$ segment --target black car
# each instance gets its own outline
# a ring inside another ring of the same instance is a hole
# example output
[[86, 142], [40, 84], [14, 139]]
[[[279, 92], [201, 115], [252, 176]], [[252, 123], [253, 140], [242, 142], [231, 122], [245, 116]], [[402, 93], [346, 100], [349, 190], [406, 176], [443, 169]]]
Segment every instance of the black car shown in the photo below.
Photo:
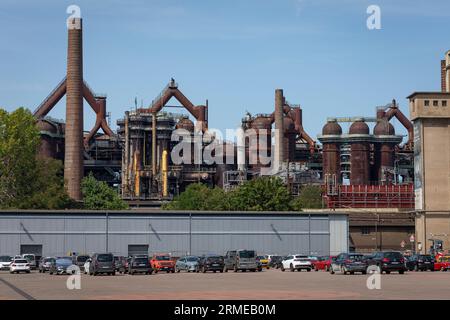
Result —
[[224, 268], [224, 257], [219, 255], [205, 255], [200, 258], [198, 262], [198, 266], [200, 271], [204, 273], [208, 271], [218, 272], [223, 272]]
[[152, 268], [148, 257], [143, 257], [135, 256], [130, 260], [128, 268], [128, 272], [131, 276], [137, 273], [144, 273], [148, 275], [153, 273], [153, 269]]
[[55, 262], [55, 258], [51, 257], [42, 257], [39, 262], [39, 266], [38, 267], [39, 273], [44, 273], [50, 270], [52, 266]]
[[70, 268], [73, 266], [73, 262], [72, 257], [56, 257], [53, 261], [52, 259], [49, 269], [49, 274], [51, 275], [56, 274], [54, 275], [67, 274], [73, 274], [75, 270]]
[[95, 276], [102, 273], [105, 274], [111, 275], [115, 275], [115, 267], [114, 258], [113, 254], [109, 253], [103, 253], [97, 254], [97, 253], [92, 256], [90, 265], [89, 270], [89, 274]]
[[368, 258], [367, 261], [369, 266], [375, 266], [379, 268], [379, 272], [384, 272], [388, 274], [392, 272], [398, 272], [402, 274], [407, 270], [405, 260], [403, 256], [400, 252], [392, 251], [386, 252], [379, 252], [375, 253], [372, 257]]
[[281, 266], [281, 262], [283, 259], [283, 257], [279, 256], [271, 256], [268, 266], [271, 268], [275, 268], [277, 269]]
[[354, 274], [355, 272], [359, 272], [366, 275], [368, 265], [367, 261], [362, 254], [354, 253], [341, 253], [336, 257], [334, 261], [331, 262], [330, 271], [331, 274], [335, 274], [336, 272], [340, 272], [344, 274]]
[[426, 270], [434, 271], [434, 264], [435, 260], [434, 259], [431, 255], [427, 255], [415, 254], [407, 259], [406, 264], [407, 269], [410, 271], [428, 271]]

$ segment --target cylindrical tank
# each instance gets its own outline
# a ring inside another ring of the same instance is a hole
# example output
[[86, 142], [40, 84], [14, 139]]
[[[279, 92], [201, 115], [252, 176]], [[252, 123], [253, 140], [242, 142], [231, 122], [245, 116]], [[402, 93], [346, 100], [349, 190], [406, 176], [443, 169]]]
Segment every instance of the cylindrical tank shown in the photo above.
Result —
[[57, 141], [50, 135], [57, 134], [57, 129], [54, 125], [47, 121], [43, 120], [38, 120], [37, 125], [38, 130], [41, 132], [41, 141], [38, 153], [41, 157], [56, 158], [57, 148]]
[[351, 137], [351, 168], [350, 183], [353, 185], [368, 185], [370, 180], [370, 165], [369, 161], [370, 151], [370, 143], [368, 139], [369, 135], [369, 127], [362, 119], [358, 120], [353, 123], [350, 128], [349, 133]]
[[247, 131], [248, 143], [249, 143], [248, 148], [248, 159], [249, 167], [253, 170], [257, 170], [263, 167], [269, 167], [272, 147], [271, 142], [271, 130], [272, 122], [269, 116], [261, 115], [251, 121], [250, 127], [250, 131]]
[[64, 173], [64, 177], [67, 184], [67, 191], [69, 196], [75, 200], [82, 200], [81, 187], [81, 181], [83, 177], [83, 105], [83, 70], [82, 47], [82, 21], [78, 18], [74, 18], [74, 22], [68, 30], [68, 47], [67, 70], [66, 114], [65, 152]]
[[374, 168], [374, 177], [375, 181], [382, 182], [388, 184], [393, 181], [393, 177], [391, 174], [387, 174], [386, 169], [394, 169], [394, 161], [395, 143], [387, 139], [383, 141], [383, 137], [395, 136], [395, 130], [392, 124], [390, 124], [387, 120], [383, 120], [378, 122], [374, 129], [374, 135], [378, 138], [378, 142], [375, 143]]
[[289, 117], [285, 117], [283, 126], [284, 126], [284, 139], [283, 137], [284, 144], [284, 148], [283, 162], [287, 161], [292, 162], [295, 160], [296, 138], [295, 124], [293, 120]]
[[[340, 182], [340, 145], [337, 141], [329, 140], [331, 141], [324, 140], [323, 145], [323, 176], [336, 176], [338, 182]], [[329, 137], [336, 136], [336, 138], [342, 135], [342, 128], [335, 119], [331, 120], [323, 127], [322, 134], [325, 137]]]

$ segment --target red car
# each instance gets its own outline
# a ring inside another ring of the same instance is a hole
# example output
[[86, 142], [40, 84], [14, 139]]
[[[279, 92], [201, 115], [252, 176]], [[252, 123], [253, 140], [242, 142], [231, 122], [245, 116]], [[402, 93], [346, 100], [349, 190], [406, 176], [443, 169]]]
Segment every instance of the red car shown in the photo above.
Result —
[[446, 271], [450, 269], [450, 256], [448, 255], [444, 255], [446, 256], [437, 256], [434, 265], [434, 270], [437, 271]]
[[314, 261], [313, 265], [314, 271], [325, 270], [327, 273], [330, 269], [332, 261], [335, 259], [335, 256], [326, 256], [322, 257], [318, 257], [316, 261]]

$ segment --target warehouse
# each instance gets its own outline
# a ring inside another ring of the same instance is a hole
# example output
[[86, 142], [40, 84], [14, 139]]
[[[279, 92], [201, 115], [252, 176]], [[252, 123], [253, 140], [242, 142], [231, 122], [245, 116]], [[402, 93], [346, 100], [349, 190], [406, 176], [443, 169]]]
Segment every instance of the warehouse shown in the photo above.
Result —
[[52, 256], [100, 252], [112, 252], [117, 255], [126, 255], [160, 252], [169, 252], [176, 257], [186, 254], [199, 255], [209, 253], [223, 254], [228, 250], [243, 248], [254, 249], [261, 254], [283, 254], [295, 253], [311, 255], [332, 255], [348, 251], [348, 218], [346, 214], [338, 213], [281, 213], [175, 212], [161, 211], [133, 212], [41, 211], [0, 211], [0, 254], [16, 254], [33, 253], [39, 256]]

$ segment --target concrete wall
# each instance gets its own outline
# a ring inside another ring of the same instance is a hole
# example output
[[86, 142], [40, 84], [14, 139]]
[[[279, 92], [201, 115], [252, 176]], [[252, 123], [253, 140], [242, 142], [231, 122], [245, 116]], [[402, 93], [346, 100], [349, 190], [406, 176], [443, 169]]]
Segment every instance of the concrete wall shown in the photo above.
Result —
[[42, 245], [42, 255], [66, 255], [70, 252], [87, 253], [110, 251], [118, 255], [128, 255], [128, 245], [149, 245], [149, 253], [158, 252], [171, 252], [175, 255], [213, 253], [221, 254], [228, 250], [241, 248], [256, 249], [259, 253], [276, 254], [298, 253], [320, 255], [337, 254], [348, 250], [348, 220], [346, 215], [337, 213], [329, 214], [284, 213], [200, 213], [160, 212], [133, 213], [125, 212], [29, 212], [0, 212], [0, 254], [20, 254], [21, 245]]

